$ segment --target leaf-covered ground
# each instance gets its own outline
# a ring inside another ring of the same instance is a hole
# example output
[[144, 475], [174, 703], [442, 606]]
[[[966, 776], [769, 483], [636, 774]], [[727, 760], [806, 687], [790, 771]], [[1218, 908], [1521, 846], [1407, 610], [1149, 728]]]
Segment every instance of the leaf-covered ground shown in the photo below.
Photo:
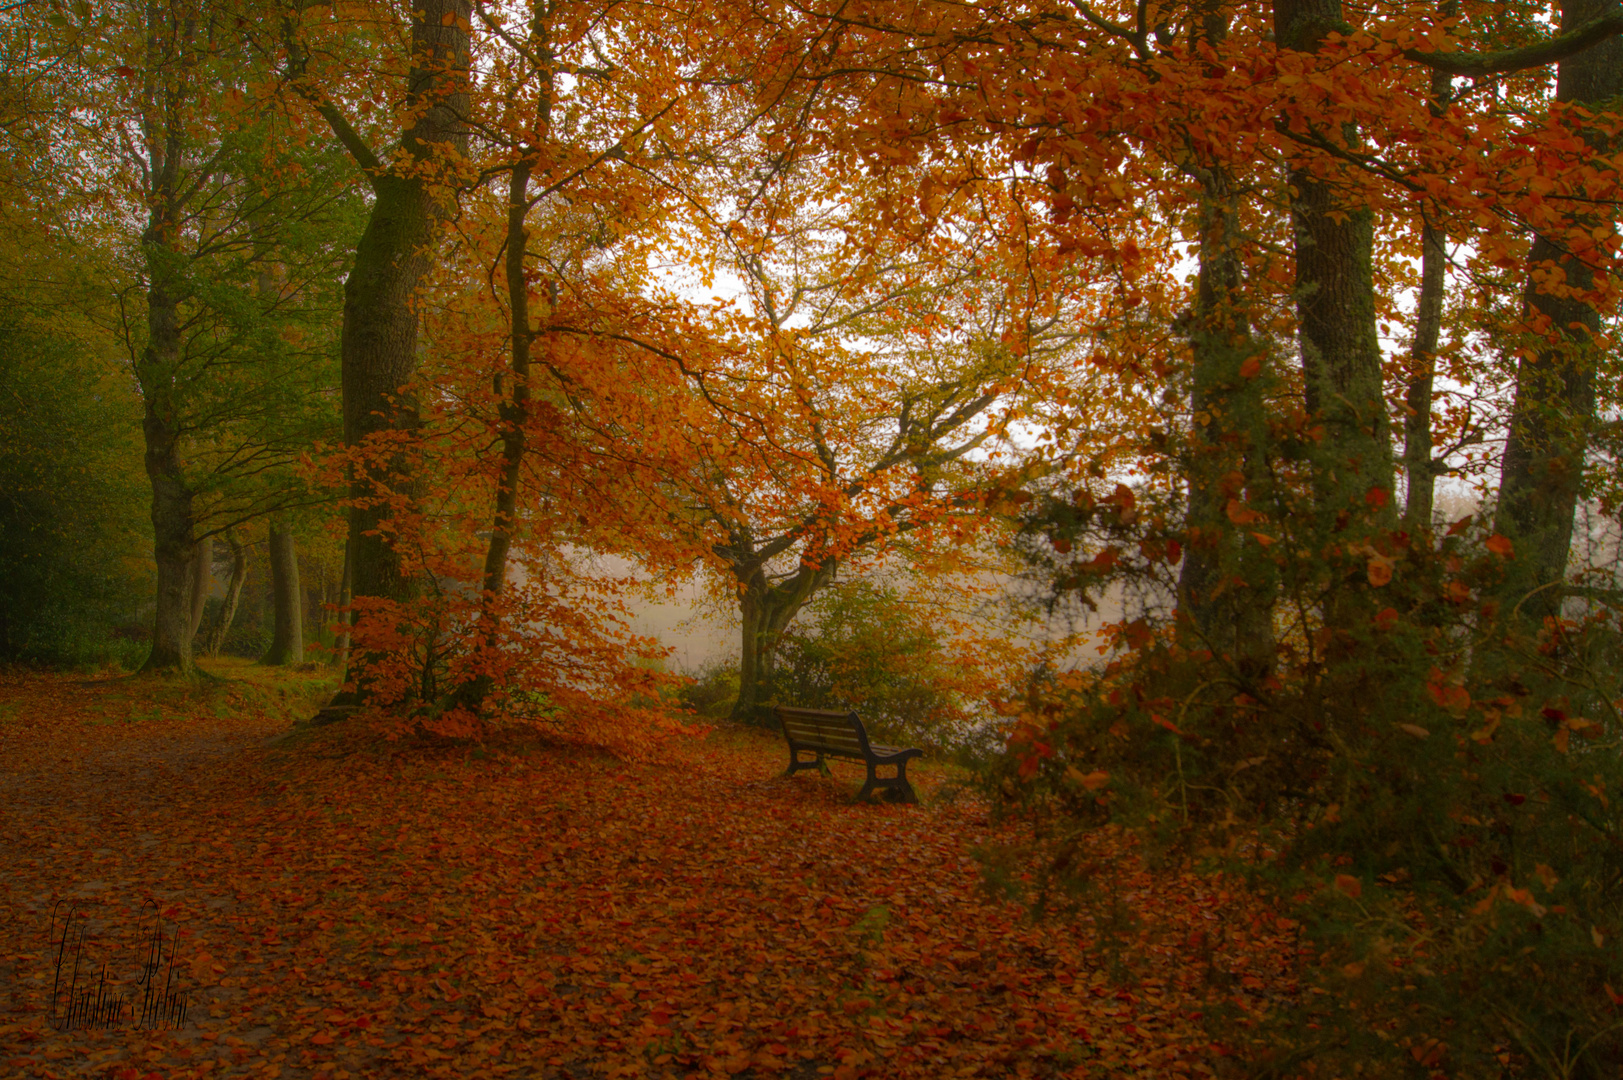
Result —
[[[971, 850], [992, 837], [984, 808], [928, 763], [918, 770], [922, 807], [851, 804], [859, 770], [836, 764], [833, 778], [782, 778], [782, 739], [735, 729], [676, 744], [665, 758], [633, 765], [578, 749], [536, 746], [499, 752], [380, 745], [338, 728], [289, 735], [299, 689], [237, 665], [223, 682], [192, 696], [141, 681], [0, 673], [0, 1074], [11, 1076], [555, 1077], [732, 1075], [749, 1077], [1206, 1076], [1219, 1053], [1199, 1017], [1209, 997], [1289, 993], [1290, 929], [1196, 876], [1151, 876], [1125, 851], [1102, 850], [1115, 867], [1113, 919], [1035, 925], [987, 894]], [[53, 905], [77, 898], [91, 934], [87, 953], [125, 977], [138, 969], [153, 898], [181, 931], [177, 976], [192, 990], [188, 1023], [169, 1032], [54, 1030], [48, 1018], [56, 951], [48, 942]]]

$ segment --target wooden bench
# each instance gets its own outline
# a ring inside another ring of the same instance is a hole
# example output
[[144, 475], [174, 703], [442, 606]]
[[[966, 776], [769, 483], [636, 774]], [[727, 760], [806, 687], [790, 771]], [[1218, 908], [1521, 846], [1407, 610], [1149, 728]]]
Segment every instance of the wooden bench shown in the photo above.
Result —
[[[773, 710], [782, 726], [789, 747], [790, 763], [784, 776], [793, 776], [799, 769], [814, 768], [825, 772], [824, 757], [831, 757], [863, 762], [867, 768], [867, 781], [856, 798], [865, 799], [876, 791], [882, 791], [888, 802], [917, 803], [917, 797], [906, 777], [906, 761], [922, 755], [920, 749], [903, 749], [872, 744], [857, 712], [778, 706]], [[895, 776], [881, 777], [877, 770], [882, 766], [894, 766]], [[801, 753], [816, 754], [812, 761], [801, 760]]]

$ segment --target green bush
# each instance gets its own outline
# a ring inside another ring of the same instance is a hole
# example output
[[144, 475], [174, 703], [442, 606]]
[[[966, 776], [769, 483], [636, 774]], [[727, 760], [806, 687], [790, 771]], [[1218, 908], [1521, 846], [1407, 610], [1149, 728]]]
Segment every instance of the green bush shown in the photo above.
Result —
[[676, 691], [676, 698], [682, 706], [703, 717], [718, 719], [728, 715], [737, 699], [739, 688], [739, 671], [736, 661], [712, 661], [702, 666], [691, 682], [680, 686]]
[[859, 580], [821, 593], [779, 641], [774, 685], [777, 701], [813, 708], [855, 708], [877, 740], [938, 750], [954, 743], [965, 719], [961, 701], [949, 688], [952, 683], [941, 637], [930, 627], [918, 608], [907, 603], [895, 588]]

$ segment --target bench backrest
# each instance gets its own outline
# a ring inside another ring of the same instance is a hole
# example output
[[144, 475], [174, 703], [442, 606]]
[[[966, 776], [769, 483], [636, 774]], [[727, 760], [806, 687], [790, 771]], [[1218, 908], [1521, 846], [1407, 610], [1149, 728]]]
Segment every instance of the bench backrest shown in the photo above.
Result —
[[821, 746], [857, 757], [867, 757], [868, 743], [867, 735], [855, 711], [825, 710], [786, 706], [777, 706], [774, 710], [784, 728], [786, 736], [791, 742]]

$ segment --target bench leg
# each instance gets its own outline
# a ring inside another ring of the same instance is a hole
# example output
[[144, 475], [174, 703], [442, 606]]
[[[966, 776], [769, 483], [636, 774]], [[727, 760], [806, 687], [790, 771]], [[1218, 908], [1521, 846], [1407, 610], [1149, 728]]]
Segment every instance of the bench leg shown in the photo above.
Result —
[[877, 766], [871, 762], [867, 764], [867, 781], [856, 796], [858, 801], [866, 801], [876, 790], [882, 791], [885, 801], [903, 804], [917, 804], [918, 800], [915, 792], [905, 776], [906, 761], [895, 764], [896, 776], [891, 778], [883, 778], [877, 775]]
[[815, 752], [815, 761], [799, 761], [797, 750], [791, 748], [789, 765], [783, 776], [788, 777], [793, 776], [798, 770], [814, 768], [826, 776], [829, 771], [820, 752]]

